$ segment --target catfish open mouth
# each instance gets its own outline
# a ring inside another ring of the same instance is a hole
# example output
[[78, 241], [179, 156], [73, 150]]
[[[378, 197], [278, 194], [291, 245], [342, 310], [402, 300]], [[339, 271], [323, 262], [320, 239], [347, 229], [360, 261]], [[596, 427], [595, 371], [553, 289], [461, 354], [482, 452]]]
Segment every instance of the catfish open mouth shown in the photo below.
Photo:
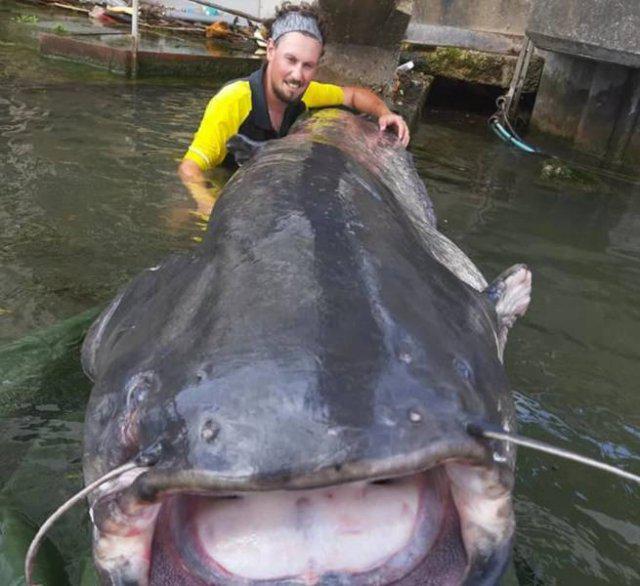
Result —
[[383, 480], [359, 481], [320, 488], [220, 494], [168, 491], [151, 504], [131, 497], [132, 491], [122, 486], [101, 498], [94, 506], [94, 522], [96, 527], [95, 558], [101, 572], [116, 582], [159, 585], [322, 584], [358, 586], [390, 584], [417, 585], [452, 585], [465, 583], [480, 557], [502, 567], [508, 561], [494, 555], [496, 549], [508, 551], [514, 526], [509, 490], [497, 490], [495, 470], [457, 463], [446, 463], [416, 474]]

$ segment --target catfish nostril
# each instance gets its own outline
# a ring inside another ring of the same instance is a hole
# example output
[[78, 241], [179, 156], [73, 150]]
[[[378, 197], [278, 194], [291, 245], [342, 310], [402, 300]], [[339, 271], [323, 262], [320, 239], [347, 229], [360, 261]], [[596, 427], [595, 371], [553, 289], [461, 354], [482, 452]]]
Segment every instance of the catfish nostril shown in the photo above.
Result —
[[214, 441], [219, 433], [220, 427], [213, 419], [209, 419], [204, 422], [201, 431], [201, 437], [205, 442], [210, 443]]
[[408, 417], [411, 422], [416, 424], [422, 422], [423, 418], [422, 414], [419, 410], [415, 409], [410, 409], [408, 413]]
[[456, 371], [462, 378], [468, 381], [472, 381], [473, 377], [473, 371], [470, 365], [463, 359], [459, 358], [456, 358], [453, 360], [453, 364]]

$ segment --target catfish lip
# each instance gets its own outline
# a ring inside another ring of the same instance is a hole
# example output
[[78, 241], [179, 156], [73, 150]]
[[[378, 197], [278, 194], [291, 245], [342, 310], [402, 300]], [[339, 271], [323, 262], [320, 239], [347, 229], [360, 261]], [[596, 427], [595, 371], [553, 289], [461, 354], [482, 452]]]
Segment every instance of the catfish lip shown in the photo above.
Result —
[[[132, 488], [139, 499], [152, 503], [162, 495], [175, 492], [234, 492], [312, 489], [364, 480], [368, 481], [405, 476], [428, 470], [446, 462], [454, 461], [482, 467], [492, 468], [494, 463], [488, 446], [471, 438], [464, 438], [454, 441], [444, 439], [432, 442], [427, 446], [408, 454], [374, 461], [359, 460], [326, 466], [320, 469], [256, 474], [252, 476], [234, 476], [203, 469], [187, 469], [175, 470], [167, 467], [157, 466], [137, 478]], [[509, 466], [502, 466], [501, 484], [509, 491], [513, 485], [513, 473]]]
[[[94, 552], [97, 565], [104, 574], [123, 577], [141, 583], [157, 583], [154, 577], [167, 570], [161, 564], [192, 568], [198, 578], [193, 583], [235, 584], [219, 561], [229, 562], [219, 548], [201, 547], [202, 539], [181, 535], [178, 528], [186, 525], [200, 528], [194, 533], [203, 532], [201, 520], [215, 510], [224, 501], [223, 512], [231, 502], [241, 512], [244, 502], [258, 502], [262, 495], [272, 499], [279, 486], [272, 480], [273, 488], [256, 492], [246, 488], [239, 490], [237, 478], [218, 483], [217, 490], [211, 490], [211, 473], [206, 471], [152, 471], [131, 476], [98, 500], [93, 509], [95, 528]], [[387, 551], [387, 559], [382, 551], [377, 567], [373, 556], [372, 568], [341, 566], [353, 586], [371, 583], [364, 578], [373, 571], [377, 584], [394, 583], [402, 584], [402, 576], [425, 567], [431, 575], [439, 570], [433, 566], [436, 556], [427, 553], [445, 538], [459, 552], [456, 576], [443, 580], [443, 584], [458, 584], [478, 556], [489, 560], [494, 549], [510, 540], [514, 529], [509, 477], [512, 471], [459, 458], [450, 458], [435, 464], [425, 471], [406, 475], [388, 475], [383, 483], [401, 483], [420, 478], [429, 480], [431, 488], [423, 494], [430, 495], [428, 510], [431, 514], [416, 513], [414, 524], [426, 534], [440, 528], [439, 538], [423, 547], [415, 537], [406, 542], [400, 541], [396, 551]], [[289, 494], [305, 498], [305, 492], [340, 491], [348, 495], [356, 484], [364, 487], [377, 485], [379, 480], [360, 480], [317, 488], [288, 490]], [[280, 578], [267, 576], [259, 579], [276, 585]], [[175, 543], [190, 543], [194, 547], [178, 548]], [[177, 515], [180, 522], [171, 521]], [[308, 576], [309, 583], [314, 583], [313, 578]], [[231, 496], [240, 498], [230, 502]], [[168, 483], [173, 474], [174, 483]]]

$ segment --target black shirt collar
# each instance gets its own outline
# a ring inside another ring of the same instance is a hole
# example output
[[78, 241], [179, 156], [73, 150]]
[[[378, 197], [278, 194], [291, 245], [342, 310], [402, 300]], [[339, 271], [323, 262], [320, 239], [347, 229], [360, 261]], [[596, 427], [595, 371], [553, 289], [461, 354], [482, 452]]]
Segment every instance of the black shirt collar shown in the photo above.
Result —
[[254, 113], [254, 118], [256, 125], [265, 130], [273, 130], [271, 123], [267, 106], [265, 91], [263, 80], [264, 74], [266, 70], [266, 62], [261, 68], [254, 72], [249, 77], [252, 99], [252, 109]]
[[[254, 72], [249, 76], [249, 80], [252, 97], [252, 108], [256, 125], [265, 130], [275, 132], [272, 126], [267, 105], [264, 83], [264, 75], [266, 71], [267, 63], [265, 62], [260, 69]], [[304, 105], [300, 99], [295, 102], [289, 103], [286, 108], [281, 129], [279, 134], [283, 135], [287, 133], [291, 125], [298, 115], [304, 110]]]

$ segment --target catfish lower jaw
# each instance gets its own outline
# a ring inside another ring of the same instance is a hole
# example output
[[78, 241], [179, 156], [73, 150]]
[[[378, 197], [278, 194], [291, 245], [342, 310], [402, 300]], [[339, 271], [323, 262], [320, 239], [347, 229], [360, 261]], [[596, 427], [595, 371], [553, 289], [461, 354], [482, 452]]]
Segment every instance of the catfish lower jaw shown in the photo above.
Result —
[[[305, 490], [250, 492], [223, 495], [186, 492], [171, 493], [151, 504], [134, 498], [132, 487], [103, 498], [94, 508], [97, 565], [111, 580], [155, 585], [238, 584], [336, 584], [352, 586], [375, 584], [463, 584], [471, 568], [477, 573], [478, 559], [500, 564], [507, 560], [494, 559], [493, 553], [510, 540], [514, 529], [509, 489], [500, 490], [495, 469], [449, 462], [422, 473], [379, 481], [362, 481]], [[478, 533], [478, 526], [491, 529]]]
[[[380, 482], [358, 482], [310, 490], [249, 493], [232, 498], [175, 495], [165, 503], [160, 517], [152, 554], [151, 583], [163, 583], [167, 559], [174, 562], [170, 565], [186, 568], [191, 577], [205, 584], [287, 584], [321, 584], [325, 582], [354, 585], [395, 583], [425, 561], [434, 549], [446, 525], [456, 526], [456, 515], [443, 470]], [[456, 538], [460, 576], [465, 572], [466, 558], [458, 530]]]

